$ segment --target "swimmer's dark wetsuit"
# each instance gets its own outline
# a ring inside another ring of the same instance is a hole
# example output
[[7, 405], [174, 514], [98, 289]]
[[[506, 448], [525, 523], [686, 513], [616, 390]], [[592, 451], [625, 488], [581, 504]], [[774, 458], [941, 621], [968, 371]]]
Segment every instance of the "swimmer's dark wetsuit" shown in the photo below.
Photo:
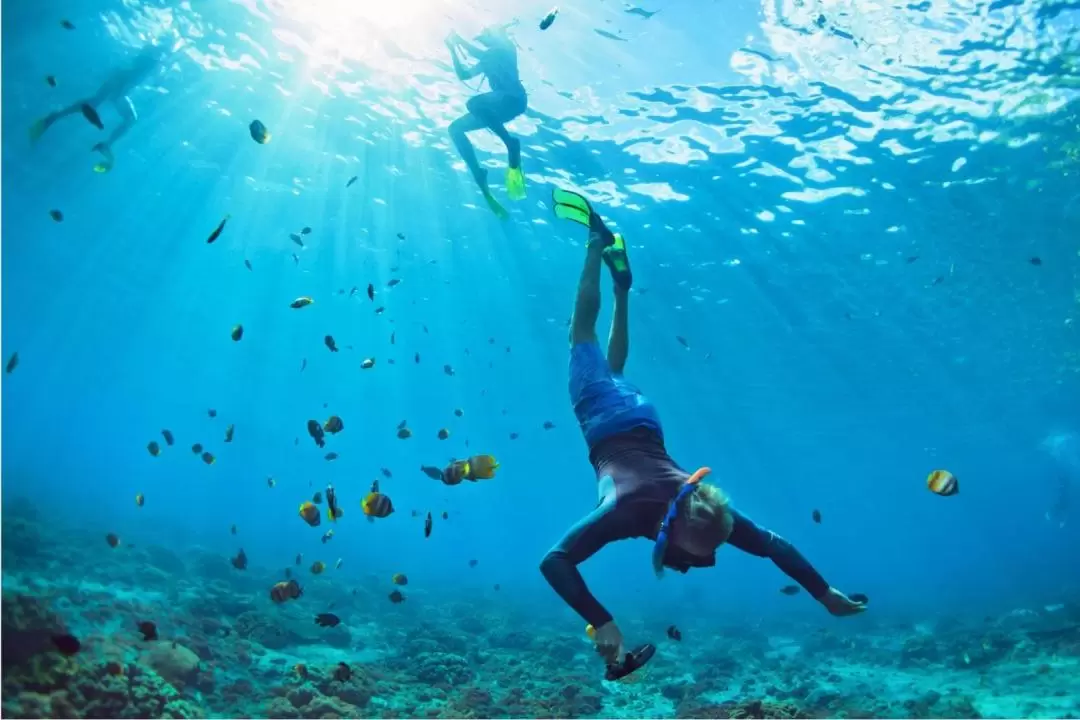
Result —
[[[655, 540], [660, 524], [672, 499], [690, 476], [666, 452], [660, 420], [654, 406], [620, 374], [613, 373], [597, 342], [574, 344], [570, 359], [570, 392], [575, 411], [589, 448], [599, 485], [600, 503], [596, 509], [576, 524], [544, 558], [540, 569], [553, 588], [586, 622], [598, 628], [613, 618], [589, 591], [577, 567], [607, 544], [621, 539], [643, 537]], [[732, 508], [734, 525], [727, 543], [754, 556], [767, 557], [817, 600], [827, 594], [830, 585], [787, 540], [762, 528]], [[700, 558], [683, 553], [672, 543], [665, 556], [665, 565], [683, 573], [691, 567], [714, 566], [716, 557]]]

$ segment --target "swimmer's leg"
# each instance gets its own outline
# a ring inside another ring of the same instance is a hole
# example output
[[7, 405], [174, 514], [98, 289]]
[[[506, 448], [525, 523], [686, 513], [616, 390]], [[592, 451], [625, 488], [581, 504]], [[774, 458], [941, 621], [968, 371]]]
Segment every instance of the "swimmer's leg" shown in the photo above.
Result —
[[507, 131], [505, 124], [523, 113], [527, 106], [527, 99], [524, 94], [520, 95], [503, 93], [487, 93], [470, 99], [467, 106], [471, 114], [482, 121], [505, 145], [508, 155], [507, 192], [515, 200], [523, 199], [526, 195], [524, 177], [521, 168], [521, 145], [519, 140]]
[[571, 345], [595, 342], [597, 338], [595, 328], [600, 308], [600, 279], [604, 250], [614, 239], [598, 215], [593, 214], [590, 218], [590, 230], [585, 262], [579, 281], [571, 325], [570, 338]]
[[94, 165], [94, 171], [101, 173], [109, 172], [114, 164], [113, 144], [126, 134], [134, 125], [139, 118], [131, 99], [125, 96], [114, 100], [113, 104], [122, 120], [121, 124], [116, 127], [105, 142], [97, 143], [91, 150], [101, 155], [101, 160]]
[[[82, 114], [92, 123], [91, 116], [96, 117], [96, 108], [108, 99], [113, 89], [111, 85], [106, 82], [97, 92], [94, 96], [80, 100], [58, 111], [53, 112], [35, 122], [30, 128], [30, 137], [32, 142], [36, 141], [56, 122], [71, 115]], [[95, 124], [101, 123], [99, 117]], [[91, 114], [86, 113], [88, 107]]]
[[623, 374], [625, 365], [628, 359], [629, 343], [628, 315], [629, 289], [616, 285], [614, 293], [614, 308], [608, 343], [607, 359], [612, 372], [616, 374]]
[[468, 132], [484, 128], [486, 123], [470, 113], [452, 122], [449, 129], [450, 136], [462, 159], [469, 169], [489, 206], [498, 217], [505, 219], [508, 215], [506, 211], [497, 201], [491, 193], [487, 178], [487, 171], [480, 166], [475, 150], [467, 136]]

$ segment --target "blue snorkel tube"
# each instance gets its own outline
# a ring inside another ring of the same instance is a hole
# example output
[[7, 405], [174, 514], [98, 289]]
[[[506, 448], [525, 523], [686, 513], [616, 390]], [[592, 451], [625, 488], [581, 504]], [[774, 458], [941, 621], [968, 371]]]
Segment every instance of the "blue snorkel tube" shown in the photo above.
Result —
[[652, 553], [652, 562], [654, 571], [658, 578], [663, 576], [664, 559], [670, 539], [672, 527], [677, 517], [679, 508], [682, 503], [697, 487], [702, 478], [711, 473], [711, 468], [703, 467], [695, 471], [680, 489], [670, 504], [659, 529]]

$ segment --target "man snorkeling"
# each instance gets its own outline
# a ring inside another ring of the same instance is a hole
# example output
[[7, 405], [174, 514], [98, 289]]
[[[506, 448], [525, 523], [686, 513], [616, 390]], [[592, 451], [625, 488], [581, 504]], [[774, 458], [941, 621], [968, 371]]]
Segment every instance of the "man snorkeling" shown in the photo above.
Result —
[[[710, 472], [707, 467], [688, 474], [666, 452], [661, 422], [655, 407], [623, 374], [629, 351], [628, 300], [632, 277], [624, 238], [611, 232], [583, 196], [558, 188], [553, 193], [555, 214], [589, 227], [584, 267], [579, 281], [570, 332], [569, 388], [574, 410], [586, 440], [598, 482], [599, 506], [575, 525], [544, 558], [539, 569], [562, 599], [592, 626], [589, 632], [612, 672], [613, 664], [632, 662], [637, 651], [624, 656], [622, 634], [609, 613], [589, 591], [577, 567], [608, 543], [628, 538], [644, 537], [654, 541], [652, 563], [659, 576], [665, 567], [684, 573], [691, 568], [713, 567], [717, 548], [726, 543], [753, 555], [768, 558], [835, 616], [853, 615], [867, 609], [865, 596], [853, 599], [833, 588], [787, 540], [759, 526], [733, 508], [720, 488], [702, 481]], [[601, 304], [600, 273], [606, 263], [614, 282], [614, 309], [606, 357], [600, 347], [595, 328]]]
[[[516, 46], [504, 27], [492, 27], [483, 31], [476, 39], [483, 47], [469, 43], [453, 32], [446, 40], [457, 76], [463, 83], [479, 74], [486, 77], [491, 91], [472, 97], [467, 103], [468, 113], [450, 124], [449, 133], [461, 157], [467, 166], [492, 211], [503, 220], [509, 215], [494, 197], [489, 187], [486, 170], [481, 167], [467, 133], [484, 128], [492, 130], [506, 146], [508, 154], [508, 168], [506, 176], [506, 190], [511, 199], [520, 200], [526, 196], [524, 176], [521, 167], [520, 141], [506, 130], [505, 124], [525, 112], [527, 105], [527, 95], [519, 76]], [[471, 56], [476, 61], [470, 66], [466, 66], [463, 54]]]
[[112, 105], [122, 122], [114, 128], [107, 139], [94, 145], [92, 150], [102, 157], [94, 166], [95, 172], [104, 173], [110, 171], [114, 163], [113, 145], [133, 127], [138, 118], [133, 102], [128, 96], [138, 84], [160, 68], [167, 49], [154, 44], [148, 44], [128, 63], [111, 73], [93, 96], [79, 100], [61, 110], [53, 112], [35, 122], [30, 129], [31, 142], [37, 142], [46, 131], [61, 119], [79, 113], [99, 130], [104, 130], [105, 126], [99, 114], [99, 108], [106, 104]]

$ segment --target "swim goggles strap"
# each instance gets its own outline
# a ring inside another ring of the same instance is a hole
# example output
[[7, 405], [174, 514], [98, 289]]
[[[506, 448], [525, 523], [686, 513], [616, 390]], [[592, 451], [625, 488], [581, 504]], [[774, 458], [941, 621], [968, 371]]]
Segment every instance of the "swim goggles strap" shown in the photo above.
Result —
[[663, 561], [670, 538], [671, 528], [677, 516], [680, 504], [696, 487], [699, 482], [712, 471], [707, 467], [702, 467], [695, 471], [681, 488], [669, 505], [667, 512], [661, 524], [654, 547], [652, 555], [653, 570], [659, 578], [663, 573]]

